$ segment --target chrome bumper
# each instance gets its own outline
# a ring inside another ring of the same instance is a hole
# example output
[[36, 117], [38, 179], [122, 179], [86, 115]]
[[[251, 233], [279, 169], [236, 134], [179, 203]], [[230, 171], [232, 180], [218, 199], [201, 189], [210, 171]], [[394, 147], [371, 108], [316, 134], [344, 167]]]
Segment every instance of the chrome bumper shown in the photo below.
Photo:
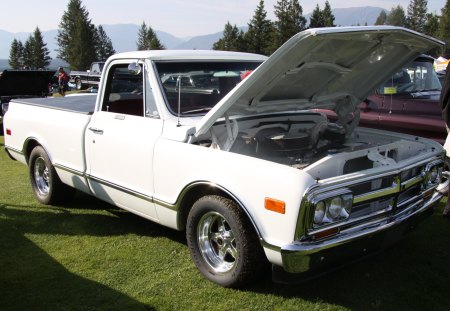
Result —
[[418, 223], [426, 217], [432, 214], [434, 206], [438, 204], [442, 197], [441, 193], [435, 191], [432, 196], [415, 204], [397, 215], [386, 218], [380, 221], [340, 233], [336, 236], [325, 240], [314, 242], [295, 242], [281, 248], [281, 253], [284, 272], [297, 273], [311, 272], [319, 270], [335, 269], [337, 266], [348, 263], [379, 251], [393, 244], [399, 240], [414, 227]]

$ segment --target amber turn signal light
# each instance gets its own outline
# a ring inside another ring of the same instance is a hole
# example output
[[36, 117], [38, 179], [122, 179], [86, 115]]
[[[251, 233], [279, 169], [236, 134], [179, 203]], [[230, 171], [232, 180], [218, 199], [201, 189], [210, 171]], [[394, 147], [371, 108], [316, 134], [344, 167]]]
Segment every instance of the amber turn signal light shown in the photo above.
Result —
[[282, 214], [285, 214], [285, 202], [283, 201], [265, 197], [265, 208], [268, 210]]

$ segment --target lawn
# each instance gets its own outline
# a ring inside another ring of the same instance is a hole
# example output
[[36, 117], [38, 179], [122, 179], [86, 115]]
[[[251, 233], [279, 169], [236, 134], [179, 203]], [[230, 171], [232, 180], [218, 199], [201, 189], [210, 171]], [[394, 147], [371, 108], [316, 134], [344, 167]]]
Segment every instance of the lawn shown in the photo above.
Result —
[[0, 310], [7, 310], [450, 310], [450, 220], [441, 218], [442, 202], [436, 213], [396, 246], [376, 256], [300, 285], [290, 286], [272, 283], [270, 274], [264, 275], [260, 281], [240, 290], [222, 288], [202, 278], [191, 260], [183, 233], [165, 228], [83, 194], [77, 194], [72, 202], [63, 206], [45, 206], [37, 203], [32, 194], [28, 179], [27, 167], [9, 159], [3, 149], [3, 137], [0, 137], [0, 251]]

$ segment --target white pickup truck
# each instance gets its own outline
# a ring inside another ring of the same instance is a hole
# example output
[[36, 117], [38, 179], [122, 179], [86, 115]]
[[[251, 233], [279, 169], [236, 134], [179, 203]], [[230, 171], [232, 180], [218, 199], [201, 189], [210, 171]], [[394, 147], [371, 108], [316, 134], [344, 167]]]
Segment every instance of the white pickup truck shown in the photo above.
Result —
[[[443, 167], [443, 148], [436, 142], [415, 136], [358, 127], [359, 112], [356, 106], [404, 64], [430, 49], [441, 46], [442, 42], [405, 29], [394, 27], [349, 27], [341, 28], [310, 29], [294, 36], [269, 58], [252, 54], [212, 51], [143, 51], [118, 54], [110, 58], [105, 64], [98, 95], [59, 98], [12, 100], [4, 118], [5, 148], [11, 157], [28, 165], [32, 188], [39, 202], [55, 205], [69, 199], [73, 187], [148, 219], [177, 230], [185, 230], [193, 261], [206, 278], [223, 286], [238, 287], [260, 275], [269, 261], [272, 265], [274, 279], [283, 282], [314, 272], [327, 270], [363, 257], [395, 242], [432, 211], [442, 196], [436, 189], [440, 183]], [[321, 109], [333, 109], [338, 117], [336, 122], [329, 121]]]

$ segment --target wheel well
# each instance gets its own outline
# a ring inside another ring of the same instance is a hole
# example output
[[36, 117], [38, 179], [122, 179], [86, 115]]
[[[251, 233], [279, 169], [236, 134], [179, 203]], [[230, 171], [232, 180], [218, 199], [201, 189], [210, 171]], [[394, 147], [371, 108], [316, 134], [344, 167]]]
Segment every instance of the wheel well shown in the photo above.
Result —
[[219, 195], [231, 199], [233, 199], [228, 193], [221, 189], [216, 187], [213, 187], [209, 184], [200, 184], [189, 188], [187, 192], [183, 197], [180, 203], [179, 207], [178, 226], [180, 230], [185, 230], [186, 226], [187, 220], [188, 215], [192, 206], [196, 201], [202, 197], [209, 195]]
[[28, 163], [30, 155], [32, 151], [35, 147], [40, 145], [37, 140], [31, 139], [25, 143], [24, 150], [24, 152], [27, 163]]
[[193, 205], [196, 201], [202, 197], [209, 195], [217, 195], [234, 201], [244, 212], [248, 218], [252, 225], [258, 237], [262, 240], [262, 237], [258, 228], [253, 220], [249, 215], [247, 211], [241, 203], [231, 194], [227, 190], [217, 186], [210, 183], [202, 183], [188, 188], [187, 192], [183, 195], [179, 206], [178, 221], [178, 228], [185, 231], [188, 215]]

